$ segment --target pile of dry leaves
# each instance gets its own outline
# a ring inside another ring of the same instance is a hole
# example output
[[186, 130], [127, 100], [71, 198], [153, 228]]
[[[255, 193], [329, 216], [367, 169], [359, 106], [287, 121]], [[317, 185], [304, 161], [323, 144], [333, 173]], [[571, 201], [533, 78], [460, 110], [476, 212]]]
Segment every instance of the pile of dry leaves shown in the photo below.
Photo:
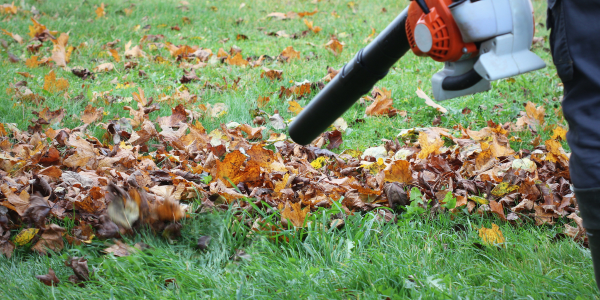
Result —
[[[488, 127], [475, 131], [460, 126], [452, 130], [437, 127], [404, 130], [392, 141], [364, 151], [350, 150], [337, 154], [327, 149], [337, 148], [342, 142], [342, 133], [337, 130], [325, 133], [308, 147], [289, 142], [282, 134], [273, 133], [266, 139], [262, 137], [263, 128], [231, 123], [209, 133], [180, 105], [172, 109], [172, 115], [151, 121], [149, 114], [157, 108], [138, 94], [138, 109], [127, 107], [132, 117], [101, 125], [107, 130], [102, 140], [87, 134], [87, 125], [73, 129], [54, 129], [47, 124], [60, 124], [65, 111], [42, 110], [27, 131], [21, 131], [13, 124], [0, 124], [0, 251], [9, 257], [17, 246], [28, 246], [40, 253], [63, 250], [65, 243], [88, 243], [94, 238], [116, 238], [146, 224], [156, 231], [176, 235], [181, 228], [177, 221], [191, 214], [186, 203], [199, 198], [202, 204], [199, 210], [226, 209], [231, 205], [251, 210], [249, 200], [260, 206], [266, 203], [281, 210], [284, 223], [301, 227], [307, 214], [320, 207], [328, 207], [340, 199], [346, 214], [371, 211], [381, 207], [410, 205], [410, 188], [417, 187], [423, 196], [421, 205], [444, 211], [440, 204], [450, 194], [456, 201], [455, 213], [465, 207], [468, 213], [493, 214], [506, 221], [533, 220], [537, 224], [552, 224], [562, 217], [575, 219], [577, 228], [568, 225], [565, 233], [579, 239], [583, 233], [569, 179], [568, 158], [559, 141], [564, 138], [564, 129], [557, 127], [555, 136], [530, 151], [513, 151], [509, 146], [508, 132], [517, 125], [488, 123]], [[78, 224], [69, 232], [54, 223], [68, 217]], [[528, 110], [520, 120], [524, 125], [535, 121], [535, 106]], [[378, 210], [378, 215], [388, 221], [396, 217], [390, 210]]]

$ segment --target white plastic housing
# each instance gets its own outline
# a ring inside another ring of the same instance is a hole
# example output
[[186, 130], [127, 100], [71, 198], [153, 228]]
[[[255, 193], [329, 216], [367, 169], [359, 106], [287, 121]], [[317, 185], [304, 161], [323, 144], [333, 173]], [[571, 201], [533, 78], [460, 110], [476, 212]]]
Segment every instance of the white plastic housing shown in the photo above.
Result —
[[[473, 68], [484, 78], [488, 80], [495, 80], [509, 77], [525, 73], [542, 68], [546, 66], [545, 62], [531, 51], [529, 51], [531, 47], [534, 33], [533, 15], [531, 3], [527, 0], [508, 0], [510, 4], [512, 23], [512, 29], [511, 33], [498, 36], [481, 44], [479, 59]], [[505, 0], [490, 0], [493, 1], [507, 1]], [[502, 16], [495, 16], [498, 18]]]
[[510, 0], [489, 0], [472, 2], [468, 0], [450, 8], [451, 12], [456, 23], [459, 28], [464, 42], [467, 43], [483, 41], [500, 35], [512, 32], [512, 17]]
[[[530, 50], [532, 43], [534, 32], [533, 14], [531, 2], [527, 0], [482, 0], [473, 2], [467, 0], [451, 8], [451, 12], [460, 30], [464, 42], [481, 42], [479, 56], [472, 58], [452, 63], [446, 63], [444, 69], [432, 76], [432, 86], [435, 99], [439, 101], [465, 95], [476, 93], [490, 89], [489, 81], [515, 76], [545, 67], [545, 62]], [[458, 91], [447, 91], [442, 88], [442, 82], [446, 77], [460, 75], [473, 68], [483, 79], [472, 87]]]

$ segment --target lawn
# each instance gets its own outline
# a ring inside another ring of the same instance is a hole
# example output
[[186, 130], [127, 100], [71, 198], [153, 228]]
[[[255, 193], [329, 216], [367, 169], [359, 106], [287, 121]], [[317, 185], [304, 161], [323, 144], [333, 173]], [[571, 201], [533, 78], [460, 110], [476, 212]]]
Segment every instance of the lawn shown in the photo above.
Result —
[[[565, 225], [577, 226], [573, 220], [562, 217], [543, 223], [533, 213], [510, 223], [495, 213], [458, 207], [452, 211], [394, 214], [394, 220], [386, 222], [379, 212], [388, 210], [359, 211], [343, 209], [331, 198], [327, 207], [314, 206], [298, 227], [279, 225], [276, 230], [256, 230], [256, 218], [267, 224], [280, 224], [281, 212], [249, 196], [237, 202], [226, 201], [217, 209], [206, 211], [206, 201], [221, 202], [201, 197], [186, 199], [187, 217], [180, 220], [181, 232], [172, 236], [144, 228], [120, 238], [127, 246], [142, 243], [150, 247], [122, 256], [107, 253], [103, 250], [115, 243], [112, 239], [93, 238], [87, 243], [64, 243], [63, 250], [40, 256], [27, 244], [17, 247], [10, 258], [0, 254], [0, 297], [4, 299], [108, 299], [150, 298], [154, 299], [223, 298], [378, 299], [431, 298], [508, 299], [532, 298], [587, 299], [598, 298], [588, 249], [564, 234]], [[48, 137], [53, 132], [75, 128], [113, 150], [114, 136], [107, 133], [108, 124], [119, 124], [128, 135], [140, 128], [122, 118], [136, 118], [126, 107], [135, 109], [140, 91], [160, 106], [148, 116], [159, 131], [158, 118], [174, 115], [179, 104], [188, 111], [185, 116], [198, 122], [214, 140], [225, 123], [231, 130], [238, 123], [256, 127], [256, 116], [266, 119], [262, 137], [266, 148], [274, 151], [287, 132], [269, 119], [278, 114], [285, 123], [296, 115], [293, 105], [306, 106], [325, 81], [328, 68], [338, 69], [400, 13], [410, 1], [309, 1], [85, 1], [22, 1], [16, 3], [16, 14], [5, 9], [0, 26], [7, 34], [2, 36], [0, 122], [6, 128], [0, 148], [12, 156], [19, 154], [19, 130], [40, 137], [41, 144], [57, 145], [58, 138]], [[551, 60], [545, 23], [545, 1], [534, 1], [536, 37], [544, 38], [532, 50], [547, 62], [548, 68], [492, 83], [492, 91], [440, 102], [449, 111], [443, 115], [416, 95], [418, 87], [431, 96], [430, 77], [441, 68], [441, 63], [407, 54], [390, 71], [389, 75], [375, 86], [389, 90], [397, 116], [365, 116], [365, 109], [370, 103], [358, 103], [342, 116], [348, 125], [339, 148], [330, 149], [339, 157], [385, 144], [381, 139], [392, 140], [405, 128], [442, 127], [459, 133], [461, 127], [479, 130], [498, 124], [516, 124], [529, 103], [546, 111], [535, 130], [508, 130], [507, 141], [516, 154], [524, 157], [545, 141], [555, 140], [568, 152], [566, 141], [555, 138], [556, 126], [567, 127], [559, 108], [563, 89]], [[176, 146], [161, 147], [164, 137], [153, 136], [144, 149], [132, 143], [121, 143], [121, 148], [139, 150], [138, 162], [149, 157], [159, 168], [174, 168], [182, 162], [172, 154]], [[40, 43], [29, 36], [33, 17], [56, 37], [67, 32], [70, 57], [64, 68], [45, 61], [56, 47], [50, 39]], [[86, 257], [91, 279], [81, 286], [68, 282], [73, 270], [64, 265], [68, 257]], [[67, 215], [49, 217], [46, 223], [57, 223], [70, 233], [86, 216], [73, 207]], [[6, 172], [8, 156], [2, 153], [2, 180], [20, 181], [42, 167]], [[497, 223], [505, 241], [495, 246], [483, 242], [480, 229]], [[212, 50], [210, 59], [176, 57], [185, 44]], [[21, 218], [11, 210], [10, 241], [34, 222], [14, 223]], [[46, 287], [34, 276], [47, 274], [51, 267], [62, 283]], [[60, 121], [39, 122], [44, 108], [53, 111], [65, 109]], [[239, 51], [246, 62], [263, 62], [259, 67], [236, 65], [234, 52]], [[345, 46], [337, 55], [325, 46], [334, 37]], [[289, 60], [280, 54], [291, 46], [300, 56]], [[305, 81], [314, 85], [307, 93], [293, 94]], [[73, 70], [92, 70], [94, 78], [80, 78]], [[218, 178], [202, 174], [202, 183], [206, 188]], [[14, 90], [23, 91], [23, 80], [32, 95], [20, 98]], [[206, 248], [197, 244], [201, 236], [212, 237]], [[84, 165], [61, 167], [63, 171], [82, 171]], [[60, 145], [61, 156], [73, 156], [74, 151]], [[402, 136], [398, 138], [409, 146], [418, 138]], [[7, 189], [2, 189], [0, 204], [10, 200]], [[281, 71], [279, 79], [269, 79], [269, 70]], [[343, 220], [344, 226], [331, 226], [331, 219]], [[59, 80], [45, 86], [51, 73]], [[145, 55], [131, 49], [138, 45]], [[194, 68], [197, 79], [189, 74], [190, 68]]]

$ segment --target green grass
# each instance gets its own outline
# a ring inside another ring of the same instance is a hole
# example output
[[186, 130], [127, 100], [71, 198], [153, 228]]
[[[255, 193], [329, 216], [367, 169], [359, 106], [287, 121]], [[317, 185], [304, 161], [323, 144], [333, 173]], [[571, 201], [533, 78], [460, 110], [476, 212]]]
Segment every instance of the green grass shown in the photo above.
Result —
[[[61, 5], [48, 1], [32, 2], [44, 15], [38, 21], [52, 30], [70, 33], [69, 45], [76, 46], [87, 42], [87, 46], [73, 53], [69, 67], [81, 66], [91, 70], [102, 62], [115, 62], [100, 46], [120, 38], [119, 53], [123, 56], [125, 45], [130, 40], [135, 44], [146, 34], [162, 34], [166, 37], [160, 43], [196, 45], [212, 49], [215, 54], [220, 47], [227, 51], [235, 45], [241, 48], [244, 57], [266, 55], [274, 57], [289, 45], [301, 52], [302, 59], [286, 63], [273, 62], [266, 64], [267, 68], [284, 70], [281, 82], [260, 78], [261, 68], [242, 68], [220, 64], [197, 70], [202, 81], [185, 85], [190, 92], [199, 95], [198, 103], [186, 103], [187, 108], [196, 110], [199, 103], [226, 103], [229, 107], [228, 113], [221, 118], [201, 120], [209, 131], [226, 122], [251, 123], [252, 119], [249, 110], [256, 108], [258, 96], [271, 96], [271, 103], [263, 110], [272, 115], [277, 109], [286, 120], [292, 118], [294, 114], [287, 112], [288, 102], [277, 97], [280, 87], [307, 80], [315, 83], [325, 76], [327, 65], [338, 69], [365, 45], [364, 40], [371, 32], [372, 27], [379, 33], [407, 5], [408, 1], [357, 1], [357, 14], [352, 13], [347, 1], [323, 1], [313, 5], [310, 1], [291, 1], [284, 3], [269, 1], [251, 1], [239, 10], [240, 1], [192, 1], [187, 11], [178, 10], [179, 1], [154, 1], [134, 2], [106, 1], [107, 18], [95, 19], [94, 10], [101, 1], [61, 1]], [[0, 75], [0, 89], [5, 90], [9, 84], [24, 79], [15, 72], [28, 72], [36, 76], [28, 85], [33, 91], [46, 97], [45, 105], [52, 109], [64, 108], [68, 111], [63, 126], [74, 127], [82, 124], [78, 117], [94, 93], [112, 90], [111, 95], [125, 98], [125, 103], [94, 103], [95, 106], [104, 106], [108, 114], [103, 121], [130, 115], [122, 107], [131, 104], [131, 93], [142, 87], [148, 97], [156, 97], [163, 93], [170, 95], [182, 85], [177, 81], [184, 73], [165, 48], [152, 50], [145, 44], [144, 50], [150, 57], [138, 60], [139, 67], [131, 71], [124, 69], [124, 61], [115, 64], [115, 71], [99, 74], [95, 81], [84, 81], [65, 70], [56, 69], [57, 77], [67, 78], [71, 84], [68, 101], [62, 94], [50, 94], [42, 90], [44, 77], [52, 69], [48, 67], [29, 69], [23, 63], [13, 64], [9, 62], [7, 52], [3, 51], [2, 69], [7, 70]], [[441, 117], [441, 127], [451, 127], [458, 124], [475, 129], [485, 127], [488, 120], [499, 122], [514, 122], [527, 101], [546, 106], [548, 124], [563, 122], [552, 109], [559, 108], [562, 90], [548, 51], [549, 44], [534, 50], [550, 67], [514, 78], [514, 82], [503, 80], [495, 82], [491, 91], [442, 102], [451, 112]], [[438, 113], [416, 96], [415, 89], [420, 88], [430, 94], [430, 77], [441, 68], [441, 64], [430, 59], [420, 58], [409, 53], [396, 64], [387, 77], [376, 85], [392, 91], [395, 108], [408, 111], [408, 118], [364, 118], [364, 108], [357, 103], [343, 116], [355, 133], [344, 136], [344, 148], [363, 148], [380, 144], [380, 139], [393, 137], [403, 128], [430, 126]], [[319, 14], [305, 17], [324, 29], [320, 32], [296, 39], [278, 38], [263, 33], [284, 30], [289, 34], [298, 33], [308, 29], [301, 19], [276, 20], [265, 17], [271, 12], [310, 11], [318, 8]], [[23, 109], [6, 96], [0, 99], [0, 122], [17, 124], [24, 130], [32, 118], [31, 109], [42, 110], [29, 104]], [[29, 15], [21, 14], [11, 20], [0, 23], [1, 28], [28, 38]], [[547, 36], [544, 1], [535, 1], [537, 36]], [[217, 91], [203, 88], [205, 82], [223, 84], [223, 76], [230, 82], [240, 77], [240, 87], [236, 90]], [[331, 35], [335, 35], [347, 45], [337, 58], [323, 47]], [[7, 50], [25, 60], [30, 55], [23, 46], [12, 42]], [[164, 102], [160, 111], [152, 113], [151, 117], [170, 115], [170, 106]], [[132, 82], [136, 87], [121, 89], [109, 82], [116, 78], [119, 83]], [[118, 12], [134, 3], [133, 13], [128, 17]], [[48, 56], [52, 46], [48, 41], [41, 51], [42, 56]], [[527, 141], [532, 137], [529, 131], [515, 134]], [[102, 127], [92, 127], [92, 132], [99, 137], [104, 133]], [[525, 142], [513, 143], [514, 148], [532, 148]], [[166, 59], [168, 63], [158, 64], [152, 60], [158, 56]], [[137, 74], [139, 68], [148, 74], [148, 78], [140, 78]], [[474, 112], [466, 116], [460, 112], [467, 106]], [[237, 33], [247, 35], [249, 40], [236, 40]], [[137, 26], [151, 25], [149, 30], [133, 30]], [[300, 105], [305, 106], [312, 96], [299, 100]], [[549, 135], [548, 129], [539, 132], [545, 140]], [[182, 31], [171, 31], [170, 27], [178, 24]], [[192, 24], [183, 24], [182, 17], [190, 18]], [[72, 100], [76, 95], [83, 95], [83, 101]], [[493, 109], [496, 104], [504, 105], [501, 111]], [[353, 123], [355, 119], [364, 119], [364, 123]], [[240, 24], [235, 23], [240, 18], [244, 19]], [[331, 16], [334, 11], [339, 17]]]
[[[54, 297], [60, 299], [127, 299], [136, 298], [165, 299], [227, 298], [290, 299], [377, 299], [392, 298], [513, 299], [517, 298], [542, 299], [589, 299], [597, 297], [588, 251], [570, 241], [552, 241], [552, 237], [560, 230], [556, 228], [538, 227], [527, 224], [521, 227], [500, 225], [507, 242], [504, 248], [488, 247], [479, 248], [474, 244], [480, 242], [476, 228], [490, 225], [490, 219], [478, 217], [452, 217], [443, 214], [437, 219], [419, 218], [394, 224], [377, 221], [373, 214], [349, 216], [345, 227], [340, 230], [326, 228], [330, 215], [323, 211], [314, 215], [313, 226], [302, 232], [285, 232], [290, 242], [277, 243], [263, 235], [255, 234], [247, 238], [250, 229], [234, 221], [232, 211], [224, 214], [206, 214], [184, 222], [183, 238], [171, 244], [151, 234], [142, 234], [126, 241], [131, 244], [141, 240], [153, 248], [128, 257], [118, 258], [99, 252], [101, 242], [83, 247], [74, 247], [52, 257], [39, 257], [20, 252], [13, 259], [0, 258], [0, 276], [3, 280], [0, 296], [6, 299], [37, 299]], [[42, 285], [33, 275], [46, 273], [51, 266], [63, 282], [72, 273], [62, 262], [69, 256], [87, 256], [90, 268], [95, 273], [84, 289], [66, 283], [53, 288]], [[193, 248], [199, 235], [211, 235], [213, 239], [206, 253]], [[230, 259], [237, 248], [248, 252], [250, 258], [237, 263]], [[176, 285], [166, 285], [164, 280], [175, 278]]]
[[[107, 245], [97, 239], [91, 245], [69, 246], [61, 253], [43, 258], [20, 248], [12, 259], [0, 258], [0, 299], [66, 299], [149, 298], [153, 299], [240, 298], [383, 299], [389, 298], [522, 299], [589, 299], [597, 297], [589, 251], [569, 240], [551, 241], [563, 227], [537, 227], [530, 223], [510, 225], [486, 216], [443, 215], [385, 224], [375, 221], [372, 214], [349, 216], [343, 230], [327, 230], [328, 216], [315, 215], [312, 228], [299, 232], [286, 232], [289, 242], [277, 243], [260, 234], [249, 235], [249, 227], [236, 221], [234, 209], [225, 213], [195, 214], [184, 222], [183, 237], [171, 243], [148, 232], [125, 240], [130, 245], [142, 240], [153, 248], [127, 257], [117, 259], [100, 251]], [[145, 34], [163, 34], [165, 43], [196, 45], [216, 51], [221, 47], [227, 50], [234, 45], [242, 48], [244, 57], [264, 55], [276, 56], [288, 45], [301, 52], [303, 59], [286, 63], [270, 62], [265, 67], [283, 70], [282, 81], [260, 79], [261, 68], [242, 68], [218, 64], [197, 70], [202, 81], [185, 85], [190, 92], [199, 96], [199, 102], [185, 104], [187, 109], [196, 109], [199, 104], [227, 103], [229, 112], [218, 119], [204, 118], [200, 121], [209, 131], [226, 122], [252, 123], [249, 110], [256, 108], [258, 96], [271, 96], [271, 103], [263, 110], [272, 115], [277, 109], [286, 120], [294, 116], [287, 109], [287, 100], [276, 98], [280, 87], [306, 80], [314, 82], [325, 76], [327, 65], [338, 69], [362, 47], [372, 28], [379, 32], [407, 5], [408, 1], [356, 1], [356, 14], [348, 5], [348, 1], [246, 1], [246, 6], [239, 9], [241, 1], [190, 1], [189, 11], [178, 9], [179, 1], [104, 1], [108, 17], [95, 20], [94, 10], [102, 1], [25, 1], [27, 7], [34, 5], [43, 15], [38, 20], [50, 29], [70, 33], [69, 45], [88, 44], [72, 55], [69, 67], [81, 66], [90, 69], [104, 62], [115, 62], [100, 46], [118, 38], [121, 57], [128, 40], [136, 44]], [[15, 123], [25, 131], [35, 110], [64, 108], [67, 112], [60, 128], [80, 126], [79, 116], [95, 92], [112, 91], [111, 95], [126, 99], [123, 103], [92, 103], [108, 112], [103, 121], [130, 116], [122, 107], [134, 103], [126, 101], [140, 86], [150, 98], [165, 93], [169, 95], [182, 86], [178, 81], [183, 71], [165, 49], [144, 49], [150, 58], [138, 59], [139, 67], [131, 71], [124, 70], [124, 61], [116, 63], [114, 72], [98, 74], [95, 81], [78, 79], [67, 70], [54, 69], [58, 76], [69, 80], [68, 100], [63, 94], [50, 94], [43, 90], [44, 77], [52, 67], [28, 68], [22, 62], [30, 56], [24, 46], [11, 42], [0, 54], [0, 90], [4, 91], [10, 84], [24, 79], [16, 72], [28, 72], [36, 77], [27, 79], [29, 88], [47, 99], [41, 106], [16, 104], [5, 92], [0, 99], [0, 123]], [[438, 126], [450, 128], [458, 124], [475, 129], [484, 128], [489, 119], [497, 123], [514, 122], [528, 100], [546, 107], [548, 124], [565, 124], [554, 110], [558, 108], [562, 90], [546, 44], [533, 50], [547, 62], [548, 68], [493, 83], [491, 91], [442, 102], [449, 111]], [[409, 54], [400, 60], [378, 86], [391, 90], [395, 108], [408, 111], [409, 119], [364, 117], [364, 108], [357, 103], [344, 116], [354, 132], [344, 135], [343, 149], [380, 145], [382, 138], [392, 139], [402, 128], [430, 126], [438, 113], [416, 96], [415, 91], [419, 87], [430, 95], [430, 77], [441, 68], [441, 64]], [[69, 256], [86, 256], [95, 274], [84, 289], [67, 284], [45, 287], [33, 276], [43, 274], [52, 266], [64, 284], [71, 273], [62, 262]], [[307, 29], [301, 19], [282, 21], [265, 18], [271, 12], [312, 11], [316, 8], [320, 12], [307, 18], [324, 31], [296, 39], [276, 38], [263, 33], [284, 30], [290, 35]], [[505, 248], [478, 248], [474, 243], [480, 243], [476, 228], [489, 227], [491, 222], [499, 223], [507, 242]], [[30, 14], [20, 13], [14, 17], [0, 22], [0, 28], [27, 38]], [[537, 36], [547, 37], [545, 26], [545, 1], [535, 1]], [[333, 33], [346, 45], [341, 55], [336, 58], [323, 47]], [[202, 89], [205, 82], [223, 84], [223, 76], [230, 82], [241, 77], [238, 90]], [[194, 249], [197, 237], [210, 234], [213, 240], [207, 253]], [[531, 132], [511, 133], [522, 138], [522, 142], [512, 142], [513, 149], [530, 148]], [[229, 259], [237, 249], [244, 249], [251, 257], [249, 261], [234, 262]], [[171, 105], [161, 102], [161, 110], [150, 115], [152, 119], [170, 114]], [[119, 89], [111, 82], [115, 77], [119, 83], [134, 82], [136, 87]], [[105, 129], [93, 124], [90, 129], [95, 136], [102, 137]], [[52, 46], [48, 41], [41, 50], [41, 56], [48, 56]], [[9, 63], [8, 52], [22, 58], [20, 63]], [[118, 12], [135, 4], [132, 14], [128, 17]], [[539, 131], [543, 141], [550, 135], [550, 129]], [[153, 62], [158, 55], [168, 61], [164, 65]], [[148, 31], [133, 29], [138, 25], [152, 25]], [[460, 112], [467, 106], [474, 112], [466, 116]], [[314, 94], [298, 101], [304, 107]], [[237, 33], [247, 35], [249, 40], [236, 40]], [[139, 78], [137, 70], [146, 71], [148, 78]], [[164, 285], [168, 278], [175, 278], [176, 285]], [[179, 32], [170, 30], [176, 23], [182, 28]], [[497, 104], [504, 104], [501, 112], [492, 108]], [[192, 24], [183, 24], [182, 17], [190, 18]]]

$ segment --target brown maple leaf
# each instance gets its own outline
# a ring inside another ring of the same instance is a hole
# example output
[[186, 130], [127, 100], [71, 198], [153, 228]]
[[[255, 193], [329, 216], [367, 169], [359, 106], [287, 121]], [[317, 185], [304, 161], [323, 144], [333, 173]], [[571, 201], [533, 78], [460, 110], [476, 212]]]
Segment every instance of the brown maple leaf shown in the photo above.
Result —
[[63, 228], [55, 224], [51, 224], [44, 228], [40, 238], [36, 244], [32, 246], [32, 250], [36, 251], [41, 254], [47, 254], [49, 250], [56, 252], [60, 252], [64, 247], [63, 235], [66, 230]]
[[88, 104], [85, 108], [83, 113], [81, 116], [81, 121], [86, 124], [90, 124], [94, 122], [102, 120], [103, 116], [103, 112], [104, 108], [102, 107], [98, 108], [94, 107], [90, 104]]

